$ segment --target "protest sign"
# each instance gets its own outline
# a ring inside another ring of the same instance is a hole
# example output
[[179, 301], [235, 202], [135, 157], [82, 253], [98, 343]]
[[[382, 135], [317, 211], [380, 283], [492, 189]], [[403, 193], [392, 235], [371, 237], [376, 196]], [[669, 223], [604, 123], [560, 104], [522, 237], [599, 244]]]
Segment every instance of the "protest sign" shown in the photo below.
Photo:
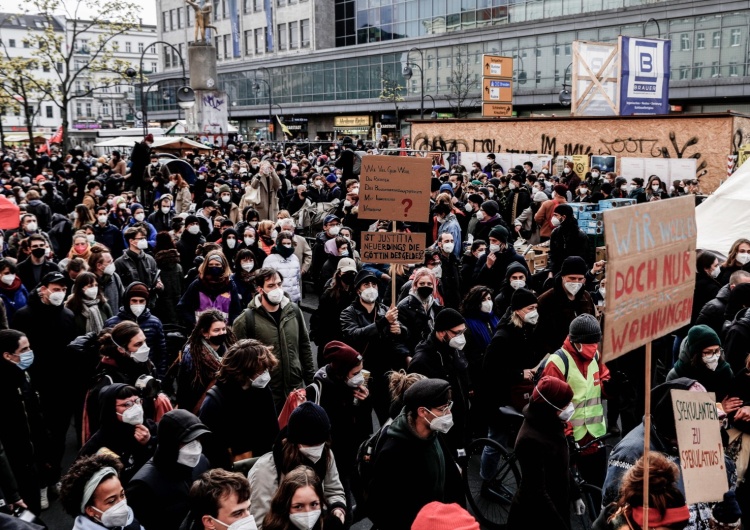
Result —
[[431, 163], [430, 158], [412, 157], [397, 157], [381, 155], [370, 155], [363, 157], [361, 167], [358, 219], [367, 219], [422, 222], [427, 222], [429, 218]]
[[715, 396], [714, 392], [693, 392], [685, 390], [671, 390], [671, 394], [677, 437], [681, 470], [687, 504], [721, 501], [724, 493], [728, 490], [728, 483]]
[[608, 260], [606, 266], [607, 287], [606, 292], [603, 360], [607, 362], [682, 327], [690, 322], [695, 281], [697, 229], [695, 219], [695, 204], [693, 195], [608, 210], [604, 212], [605, 243]]
[[426, 240], [426, 233], [380, 232], [363, 232], [360, 248], [360, 256], [363, 262], [379, 264], [402, 264], [421, 263], [424, 258], [424, 252]]

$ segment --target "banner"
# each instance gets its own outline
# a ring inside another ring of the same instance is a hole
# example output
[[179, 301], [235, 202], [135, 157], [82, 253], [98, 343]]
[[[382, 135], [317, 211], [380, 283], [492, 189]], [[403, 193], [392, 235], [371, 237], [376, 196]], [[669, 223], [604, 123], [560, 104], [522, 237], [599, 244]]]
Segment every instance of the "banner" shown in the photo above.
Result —
[[361, 236], [360, 255], [363, 262], [381, 264], [405, 264], [422, 263], [424, 259], [424, 253], [426, 241], [426, 234], [422, 233], [380, 232], [363, 232]]
[[647, 115], [666, 114], [670, 113], [669, 98], [670, 58], [671, 41], [620, 36], [621, 63], [622, 67], [620, 83], [620, 115]]
[[361, 169], [358, 218], [363, 219], [412, 221], [423, 223], [429, 221], [430, 198], [431, 162], [430, 158], [396, 157], [384, 155], [368, 155], [362, 157]]
[[273, 9], [273, 4], [272, 0], [264, 0], [264, 9], [266, 16], [266, 52], [272, 52], [274, 49], [274, 36]]
[[241, 57], [240, 41], [239, 18], [239, 14], [237, 0], [228, 0], [228, 6], [230, 18], [233, 53], [233, 58], [237, 58]]
[[603, 360], [607, 362], [690, 323], [695, 282], [697, 226], [695, 220], [695, 201], [693, 195], [608, 210], [604, 212], [605, 243], [608, 260], [606, 266], [607, 287], [606, 292]]

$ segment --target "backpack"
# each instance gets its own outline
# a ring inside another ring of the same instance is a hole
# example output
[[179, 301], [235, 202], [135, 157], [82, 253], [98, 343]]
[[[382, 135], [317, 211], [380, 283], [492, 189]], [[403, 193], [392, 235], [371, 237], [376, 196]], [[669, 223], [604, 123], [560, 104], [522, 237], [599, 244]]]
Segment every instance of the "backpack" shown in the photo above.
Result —
[[[560, 356], [563, 362], [564, 368], [564, 379], [567, 381], [569, 370], [569, 361], [567, 356], [562, 349], [559, 349], [551, 355], [556, 355]], [[548, 357], [542, 361], [536, 371], [533, 382], [535, 387], [542, 376], [545, 367], [550, 358]], [[598, 364], [599, 360], [599, 353], [597, 352], [594, 357], [594, 361]]]
[[362, 513], [360, 509], [365, 508], [369, 498], [370, 487], [373, 477], [373, 471], [376, 459], [387, 437], [387, 433], [390, 422], [388, 422], [375, 433], [366, 440], [361, 443], [357, 452], [355, 470], [351, 486], [354, 495], [359, 507], [358, 512]]
[[352, 174], [358, 176], [359, 174], [360, 176], [362, 159], [360, 155], [353, 151], [354, 156], [353, 161], [352, 170]]

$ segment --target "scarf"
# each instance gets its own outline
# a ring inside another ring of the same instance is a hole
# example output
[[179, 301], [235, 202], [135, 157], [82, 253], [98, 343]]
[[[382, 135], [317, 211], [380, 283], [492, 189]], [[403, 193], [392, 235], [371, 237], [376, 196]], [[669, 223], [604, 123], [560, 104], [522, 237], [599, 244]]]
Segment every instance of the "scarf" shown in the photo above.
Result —
[[466, 323], [471, 333], [471, 337], [476, 341], [478, 351], [484, 351], [489, 344], [499, 323], [499, 318], [492, 312], [488, 313], [483, 313], [476, 317], [470, 317], [466, 318]]
[[274, 247], [274, 251], [283, 257], [284, 259], [288, 259], [294, 252], [294, 248], [288, 248], [283, 246], [277, 245], [275, 246]]
[[84, 300], [83, 303], [81, 314], [86, 320], [86, 333], [93, 332], [98, 333], [103, 329], [104, 324], [99, 306], [98, 308], [99, 301], [95, 299], [96, 300]]

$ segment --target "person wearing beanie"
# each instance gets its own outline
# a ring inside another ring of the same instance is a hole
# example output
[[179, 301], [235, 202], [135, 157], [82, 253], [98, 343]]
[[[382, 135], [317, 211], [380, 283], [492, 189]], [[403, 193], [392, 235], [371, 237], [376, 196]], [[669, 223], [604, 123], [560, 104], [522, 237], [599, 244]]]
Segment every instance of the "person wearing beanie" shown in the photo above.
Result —
[[443, 379], [422, 379], [412, 384], [405, 392], [403, 398], [404, 407], [392, 423], [383, 428], [372, 468], [372, 478], [368, 489], [367, 515], [377, 528], [393, 530], [409, 530], [423, 507], [434, 501], [465, 506], [465, 497], [459, 472], [452, 453], [444, 438], [444, 433], [453, 431], [453, 396], [450, 384]]
[[480, 530], [479, 524], [476, 520], [466, 509], [455, 503], [447, 504], [435, 501], [424, 506], [418, 514], [411, 527], [411, 530]]
[[552, 199], [545, 201], [534, 216], [534, 220], [540, 228], [540, 236], [541, 242], [547, 241], [550, 237], [555, 225], [552, 224], [552, 220], [556, 207], [567, 202], [567, 188], [562, 185], [553, 186]]
[[453, 426], [446, 436], [446, 440], [454, 453], [465, 448], [469, 440], [468, 423], [470, 383], [468, 373], [468, 362], [465, 355], [462, 351], [466, 343], [465, 331], [467, 327], [465, 318], [455, 309], [445, 308], [435, 316], [433, 328], [427, 337], [416, 346], [414, 356], [408, 367], [408, 373], [418, 373], [428, 378], [445, 380], [451, 385], [453, 398]]
[[523, 257], [518, 254], [511, 243], [508, 229], [504, 226], [494, 226], [488, 234], [489, 247], [487, 253], [478, 260], [474, 270], [472, 281], [473, 285], [484, 285], [491, 288], [495, 292], [500, 292], [508, 267], [514, 263], [521, 264], [528, 275], [527, 264]]
[[219, 207], [219, 211], [222, 216], [231, 220], [234, 226], [241, 220], [241, 213], [237, 204], [233, 200], [232, 191], [229, 185], [223, 183], [219, 188], [217, 200]]
[[[602, 360], [598, 348], [603, 335], [597, 318], [591, 314], [583, 313], [573, 319], [569, 326], [569, 332], [562, 345], [548, 359], [544, 366], [543, 375], [557, 378], [570, 384], [574, 392], [573, 403], [575, 407], [567, 431], [581, 446], [594, 439], [605, 435], [607, 430], [602, 401], [609, 386], [610, 372]], [[606, 469], [606, 451], [600, 446], [593, 451], [580, 456], [578, 464], [582, 475], [589, 483], [599, 485], [603, 483]]]
[[[721, 340], [714, 330], [705, 325], [696, 325], [691, 327], [681, 344], [678, 359], [667, 376], [667, 382], [680, 377], [687, 377], [697, 380], [710, 392], [715, 392], [717, 401], [722, 401], [726, 398], [733, 376], [733, 371], [729, 364], [724, 358], [724, 352], [721, 346]], [[736, 363], [739, 372], [745, 365], [747, 353], [745, 352]], [[727, 412], [731, 412], [734, 407], [730, 408]]]
[[279, 487], [279, 479], [299, 466], [311, 467], [321, 480], [327, 509], [343, 523], [345, 518], [347, 505], [345, 489], [342, 484], [338, 469], [337, 460], [331, 450], [331, 423], [325, 409], [311, 401], [305, 401], [291, 412], [287, 426], [281, 430], [272, 451], [261, 456], [249, 471], [248, 478], [251, 489], [251, 501], [250, 510], [256, 521], [262, 521], [271, 508], [271, 502]]
[[363, 371], [363, 359], [359, 352], [342, 342], [336, 340], [328, 343], [322, 350], [322, 358], [325, 363], [316, 373], [312, 384], [307, 386], [306, 392], [307, 400], [319, 404], [326, 412], [331, 424], [330, 432], [331, 446], [338, 468], [340, 478], [349, 499], [353, 498], [351, 488], [351, 479], [359, 445], [372, 434], [372, 409], [366, 376], [367, 371]]
[[476, 213], [477, 223], [472, 234], [474, 239], [480, 239], [488, 242], [490, 231], [496, 226], [501, 226], [507, 229], [507, 225], [500, 214], [500, 208], [497, 202], [493, 200], [487, 200], [482, 203], [478, 212]]
[[572, 208], [569, 204], [560, 204], [555, 207], [551, 223], [555, 227], [551, 234], [547, 268], [550, 272], [550, 278], [559, 272], [565, 259], [571, 256], [577, 256], [586, 260], [589, 255], [588, 237], [579, 227]]
[[[512, 297], [519, 289], [524, 288], [531, 289], [531, 279], [526, 267], [517, 262], [512, 262], [506, 269], [504, 279], [493, 301], [493, 311], [499, 318], [503, 317], [510, 306]], [[534, 303], [537, 303], [535, 298]]]
[[588, 268], [584, 260], [576, 255], [564, 259], [559, 273], [551, 281], [553, 286], [539, 296], [539, 323], [538, 329], [540, 343], [546, 354], [556, 351], [567, 337], [570, 324], [576, 316], [586, 313], [592, 315], [596, 315], [594, 301], [586, 288]]
[[180, 256], [180, 264], [183, 271], [189, 271], [194, 265], [194, 261], [196, 257], [196, 252], [199, 245], [203, 245], [206, 241], [201, 229], [201, 219], [195, 215], [190, 214], [185, 217], [185, 228], [180, 235], [179, 240], [175, 243]]
[[524, 419], [515, 442], [515, 452], [523, 479], [512, 500], [507, 523], [507, 530], [524, 530], [530, 528], [570, 528], [570, 509], [571, 499], [577, 511], [583, 504], [579, 492], [571, 490], [569, 474], [569, 452], [564, 430], [565, 422], [572, 412], [573, 391], [567, 383], [553, 377], [542, 377], [533, 389], [529, 404], [524, 410]]
[[379, 301], [379, 286], [375, 274], [367, 269], [363, 269], [357, 273], [354, 283], [355, 298], [351, 305], [342, 311], [340, 319], [342, 334], [342, 340], [362, 355], [365, 369], [371, 372], [371, 379], [368, 387], [371, 395], [372, 405], [381, 424], [388, 419], [390, 400], [387, 373], [391, 371], [405, 368], [411, 359], [411, 354], [405, 343], [408, 332], [398, 320], [398, 310], [396, 306], [389, 307]]
[[146, 338], [145, 344], [150, 348], [149, 357], [154, 364], [158, 377], [163, 378], [166, 374], [169, 360], [167, 356], [166, 336], [161, 320], [150, 311], [150, 292], [146, 284], [139, 282], [134, 282], [127, 286], [121, 299], [121, 305], [116, 315], [108, 319], [104, 323], [105, 327], [113, 327], [122, 322], [129, 321], [138, 324]]

